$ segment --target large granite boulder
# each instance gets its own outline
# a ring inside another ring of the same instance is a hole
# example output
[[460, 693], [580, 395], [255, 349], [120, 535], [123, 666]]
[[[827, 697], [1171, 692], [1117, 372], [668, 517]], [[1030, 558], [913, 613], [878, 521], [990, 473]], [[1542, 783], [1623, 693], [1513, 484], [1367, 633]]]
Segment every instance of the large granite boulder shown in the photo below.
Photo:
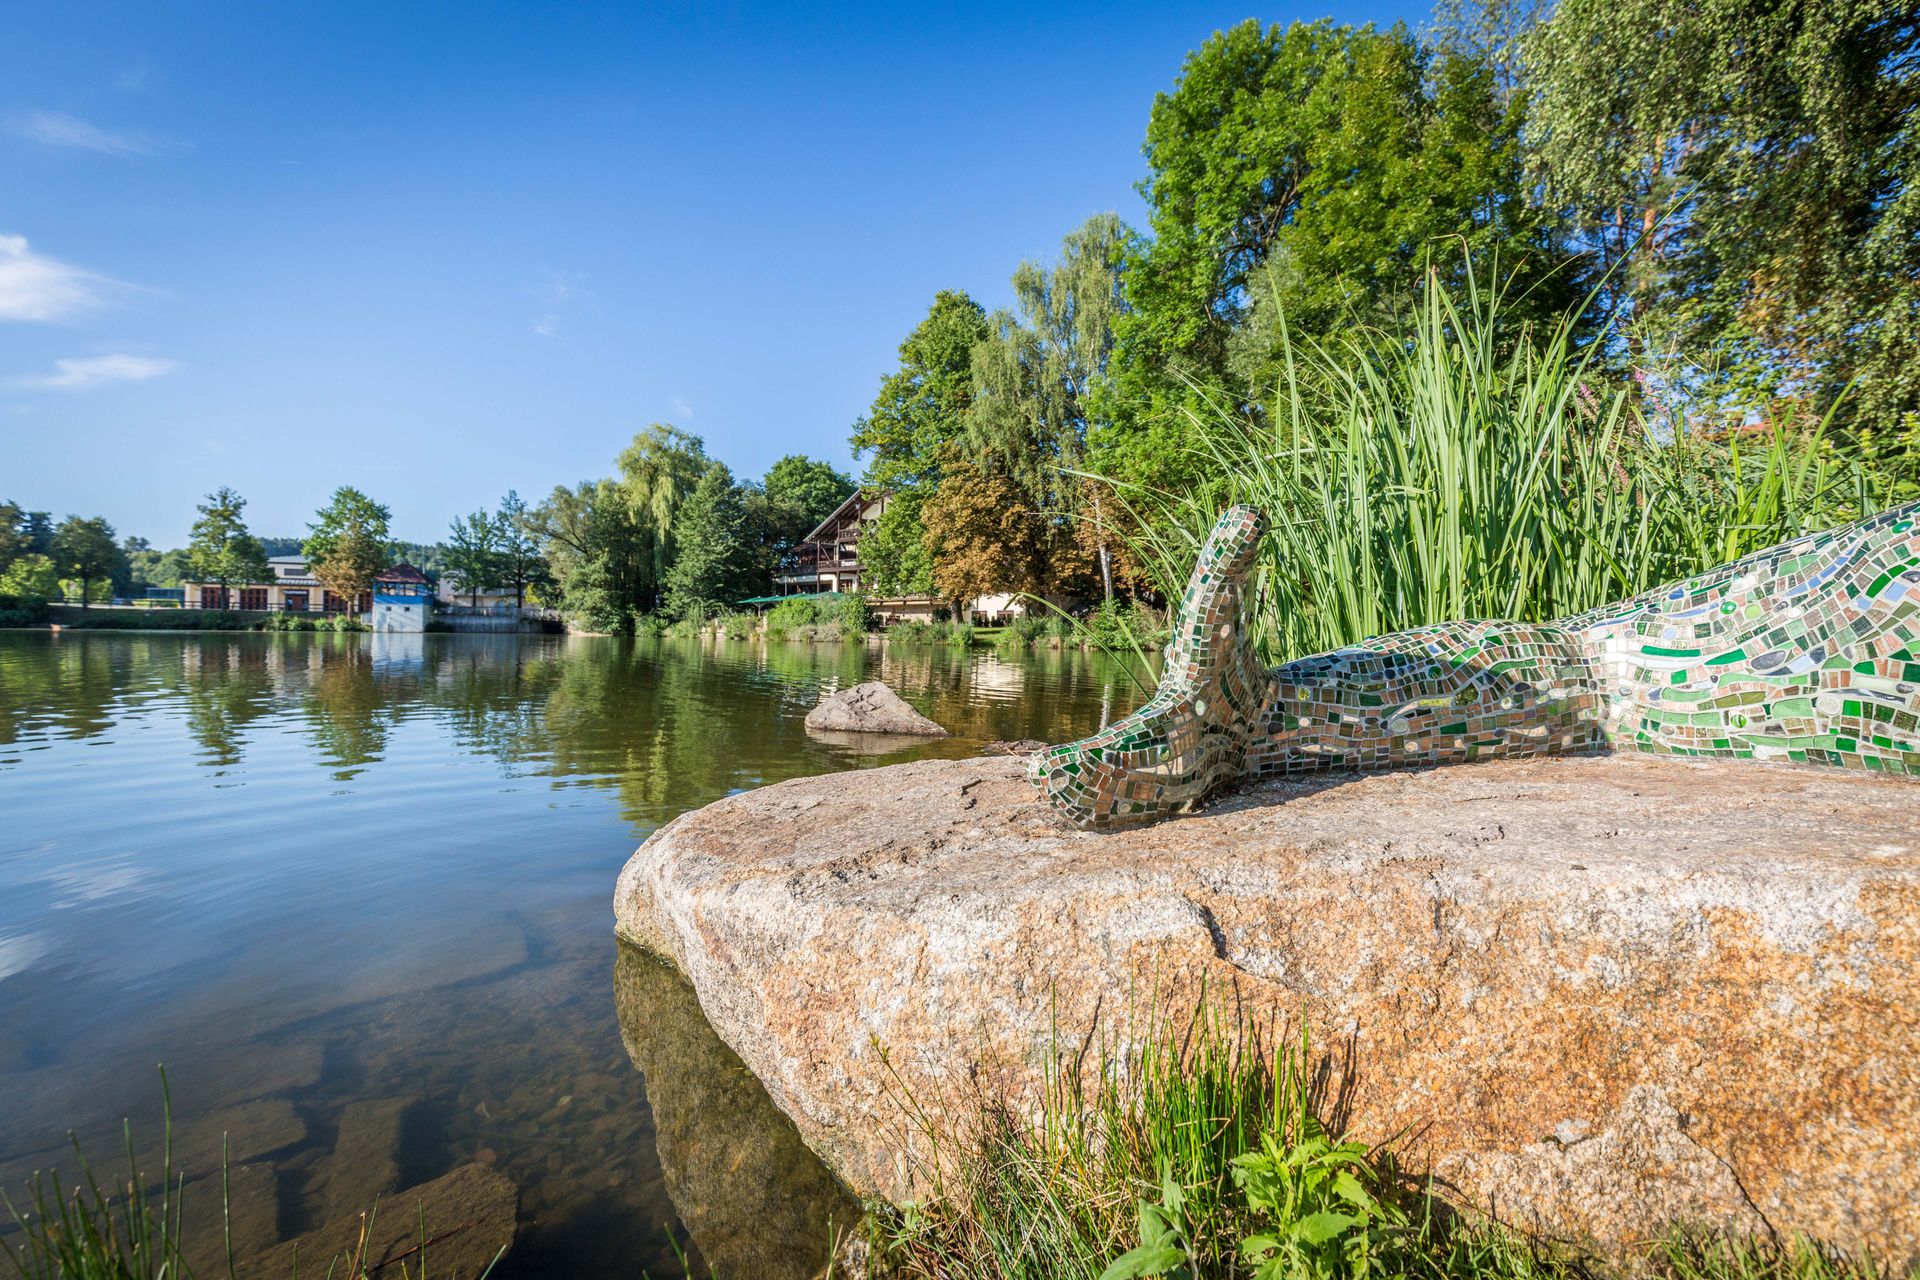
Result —
[[805, 716], [804, 725], [808, 730], [900, 736], [945, 737], [948, 731], [913, 708], [883, 683], [875, 681], [856, 685], [827, 696]]
[[1834, 772], [1605, 756], [1270, 783], [1175, 822], [1105, 835], [1072, 831], [1036, 805], [1019, 758], [934, 761], [793, 781], [730, 797], [661, 827], [628, 863], [615, 898], [620, 933], [677, 961], [710, 1020], [807, 1138], [856, 1190], [912, 1196], [929, 1150], [904, 1098], [944, 1126], [987, 1098], [1030, 1101], [1048, 1057], [1144, 1025], [1147, 992], [1174, 1009], [1200, 995], [1237, 1005], [1246, 1026], [1309, 1024], [1359, 1136], [1401, 1135], [1411, 1161], [1437, 1172], [1459, 1199], [1525, 1228], [1607, 1244], [1643, 1238], [1671, 1220], [1809, 1232], [1902, 1259], [1920, 1250], [1920, 784]]

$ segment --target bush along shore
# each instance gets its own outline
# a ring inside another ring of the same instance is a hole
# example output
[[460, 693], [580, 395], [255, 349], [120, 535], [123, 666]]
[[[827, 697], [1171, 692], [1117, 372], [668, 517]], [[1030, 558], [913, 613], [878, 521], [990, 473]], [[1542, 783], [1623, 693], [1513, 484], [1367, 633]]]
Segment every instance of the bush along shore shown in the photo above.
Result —
[[1453, 1207], [1439, 1186], [1403, 1166], [1394, 1144], [1355, 1141], [1326, 1117], [1337, 1110], [1306, 1034], [1269, 1052], [1204, 1011], [1185, 1025], [1165, 1024], [1138, 1050], [1102, 1061], [1087, 1083], [1071, 1066], [1052, 1072], [1037, 1110], [1018, 1113], [999, 1100], [984, 1100], [963, 1133], [935, 1133], [925, 1110], [902, 1096], [903, 1110], [936, 1152], [921, 1173], [932, 1194], [912, 1204], [871, 1203], [863, 1230], [838, 1251], [840, 1276], [896, 1280], [1326, 1280], [1580, 1280], [1651, 1275], [1667, 1280], [1892, 1280], [1920, 1278], [1920, 1256], [1891, 1262], [1801, 1236], [1743, 1238], [1653, 1223], [1644, 1243], [1609, 1255], [1572, 1242], [1540, 1240]]

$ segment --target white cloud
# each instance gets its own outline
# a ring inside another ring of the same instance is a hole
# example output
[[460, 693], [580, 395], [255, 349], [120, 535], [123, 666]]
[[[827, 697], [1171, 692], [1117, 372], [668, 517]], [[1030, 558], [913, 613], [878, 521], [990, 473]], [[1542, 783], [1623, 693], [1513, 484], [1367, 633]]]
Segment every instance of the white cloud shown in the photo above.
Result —
[[107, 130], [74, 116], [54, 111], [34, 110], [13, 113], [6, 117], [3, 128], [12, 135], [49, 147], [85, 150], [116, 156], [151, 156], [177, 150], [177, 146], [143, 133]]
[[60, 321], [104, 304], [112, 294], [127, 287], [59, 260], [33, 252], [24, 236], [0, 234], [0, 320], [37, 321]]
[[676, 396], [669, 399], [670, 406], [676, 415], [683, 419], [690, 419], [694, 417], [695, 411], [691, 403], [685, 398]]
[[81, 391], [116, 382], [149, 380], [172, 372], [177, 366], [173, 360], [117, 353], [91, 357], [66, 358], [55, 360], [55, 370], [52, 374], [17, 379], [17, 385], [30, 388]]

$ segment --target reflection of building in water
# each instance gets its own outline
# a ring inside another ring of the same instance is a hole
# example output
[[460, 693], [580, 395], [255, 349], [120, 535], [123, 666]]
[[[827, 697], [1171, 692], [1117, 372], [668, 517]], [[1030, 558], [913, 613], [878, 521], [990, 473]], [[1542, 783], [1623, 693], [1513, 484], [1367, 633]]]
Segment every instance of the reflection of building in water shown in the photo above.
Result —
[[377, 632], [424, 632], [432, 610], [432, 587], [420, 570], [404, 563], [381, 572], [373, 580], [372, 628]]
[[1005, 661], [994, 655], [985, 655], [975, 663], [972, 673], [972, 682], [976, 689], [994, 696], [1016, 694], [1024, 690], [1026, 683], [1026, 672], [1021, 664]]
[[425, 647], [424, 634], [394, 629], [375, 632], [371, 639], [373, 672], [377, 675], [400, 672], [417, 673], [424, 669]]
[[618, 947], [614, 976], [616, 1009], [627, 1053], [643, 1078], [655, 1124], [659, 1159], [669, 1195], [711, 1274], [782, 1280], [810, 1280], [825, 1268], [832, 1231], [849, 1232], [859, 1219], [859, 1205], [802, 1141], [792, 1122], [775, 1107], [762, 1085], [707, 1024], [691, 987], [667, 962], [622, 942]]

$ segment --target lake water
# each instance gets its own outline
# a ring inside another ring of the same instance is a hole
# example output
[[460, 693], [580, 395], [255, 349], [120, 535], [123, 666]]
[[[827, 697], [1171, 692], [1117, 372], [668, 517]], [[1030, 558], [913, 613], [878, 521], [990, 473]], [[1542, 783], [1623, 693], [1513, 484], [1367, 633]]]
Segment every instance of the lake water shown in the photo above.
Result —
[[[0, 632], [0, 1185], [12, 1193], [77, 1130], [100, 1161], [118, 1149], [121, 1117], [156, 1132], [163, 1062], [184, 1146], [227, 1132], [256, 1233], [296, 1234], [373, 1190], [416, 1183], [479, 1159], [519, 1185], [522, 1224], [511, 1276], [679, 1276], [678, 1244], [698, 1273], [806, 1276], [826, 1244], [825, 1218], [849, 1211], [669, 970], [613, 941], [610, 903], [615, 877], [636, 844], [672, 816], [739, 790], [795, 776], [976, 752], [985, 740], [1082, 736], [1141, 700], [1126, 676], [1100, 658], [1055, 651], [1008, 662], [984, 651], [524, 636], [194, 636]], [[881, 678], [956, 735], [878, 757], [807, 736], [801, 718], [826, 690]]]

